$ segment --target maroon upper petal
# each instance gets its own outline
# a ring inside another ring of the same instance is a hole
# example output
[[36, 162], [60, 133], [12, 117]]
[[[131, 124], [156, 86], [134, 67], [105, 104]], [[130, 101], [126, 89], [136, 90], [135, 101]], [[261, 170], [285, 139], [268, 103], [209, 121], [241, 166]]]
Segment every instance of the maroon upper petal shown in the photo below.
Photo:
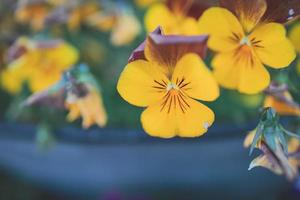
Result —
[[145, 48], [148, 48], [150, 55], [151, 53], [151, 58], [156, 59], [154, 60], [164, 66], [175, 66], [177, 62], [184, 54], [189, 53], [195, 53], [204, 59], [206, 55], [208, 35], [187, 36], [171, 35], [163, 35], [159, 26], [155, 31], [149, 34], [147, 40], [142, 43], [138, 48], [134, 50], [129, 59], [129, 62], [140, 59], [146, 59], [144, 52]]

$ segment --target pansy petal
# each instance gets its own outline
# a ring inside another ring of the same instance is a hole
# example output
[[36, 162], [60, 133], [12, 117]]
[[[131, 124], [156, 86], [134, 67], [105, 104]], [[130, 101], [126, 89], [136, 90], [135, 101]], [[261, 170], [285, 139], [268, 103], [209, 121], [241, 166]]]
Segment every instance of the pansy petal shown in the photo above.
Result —
[[155, 30], [158, 26], [161, 26], [163, 30], [167, 27], [169, 27], [174, 21], [175, 20], [173, 15], [167, 6], [161, 3], [160, 3], [150, 7], [145, 16], [145, 25], [147, 32], [151, 32]]
[[145, 56], [147, 60], [158, 63], [159, 65], [171, 68], [171, 72], [178, 61], [184, 54], [189, 53], [195, 53], [203, 58], [205, 57], [207, 48], [206, 43], [208, 38], [207, 35], [189, 36], [180, 36], [168, 35], [168, 36], [155, 33], [150, 33], [147, 39], [146, 43], [145, 52]]
[[212, 74], [200, 57], [198, 55], [190, 53], [191, 54], [187, 54], [180, 59], [175, 68], [174, 73], [172, 78], [172, 82], [177, 84], [179, 88], [185, 92], [189, 96], [196, 99], [207, 101], [212, 101], [216, 99], [219, 95], [219, 88], [217, 83]]
[[235, 49], [239, 45], [239, 41], [244, 37], [244, 33], [242, 27], [236, 17], [229, 11], [223, 8], [214, 7], [205, 11], [199, 20], [200, 31], [201, 30], [203, 34], [208, 34], [209, 36], [208, 46], [214, 51], [223, 52]]
[[166, 110], [162, 111], [161, 109], [163, 102], [161, 101], [159, 102], [149, 106], [142, 114], [141, 116], [141, 120], [143, 128], [149, 135], [156, 137], [167, 138], [171, 138], [175, 136], [176, 136], [177, 131], [176, 112], [172, 111], [173, 112], [167, 112]]
[[276, 23], [268, 23], [258, 27], [253, 31], [248, 39], [258, 41], [254, 44], [253, 42], [254, 49], [258, 56], [261, 61], [265, 64], [271, 67], [276, 68], [280, 68], [287, 67], [295, 59], [296, 55], [294, 48], [292, 44], [286, 37], [286, 31], [283, 25]]
[[192, 5], [194, 1], [192, 0], [167, 0], [166, 3], [167, 7], [173, 12], [176, 14], [181, 15], [187, 14], [186, 13], [186, 11], [189, 10]]
[[182, 20], [180, 25], [177, 26], [177, 33], [173, 33], [173, 34], [184, 35], [188, 36], [199, 35], [200, 33], [201, 32], [196, 19], [190, 17], [186, 17], [186, 18]]
[[249, 33], [258, 23], [265, 12], [267, 8], [267, 5], [265, 0], [220, 0], [220, 5], [225, 8], [226, 8], [236, 15], [237, 17], [241, 23], [245, 31]]
[[300, 108], [295, 106], [292, 106], [285, 102], [279, 100], [272, 96], [267, 96], [264, 101], [264, 107], [271, 107], [276, 110], [276, 112], [280, 114], [281, 115], [298, 116], [300, 116]]
[[250, 61], [248, 56], [244, 58], [237, 59], [232, 51], [231, 53], [221, 53], [216, 55], [212, 63], [214, 70], [214, 74], [216, 78], [220, 85], [226, 88], [233, 89], [238, 89], [242, 93], [250, 94], [254, 94], [261, 91], [267, 87], [270, 81], [270, 76], [268, 72], [259, 60], [255, 56]]
[[186, 100], [180, 100], [181, 97], [177, 96], [173, 96], [173, 100], [168, 101], [167, 105], [168, 108], [162, 109], [163, 101], [149, 106], [142, 114], [141, 119], [142, 124], [144, 129], [148, 134], [152, 136], [165, 138], [169, 138], [173, 137], [177, 135], [183, 137], [195, 137], [203, 135], [207, 130], [209, 126], [213, 123], [214, 119], [214, 114], [209, 108], [198, 102], [186, 96], [182, 97]]
[[165, 86], [168, 82], [168, 80], [160, 70], [159, 66], [155, 66], [155, 63], [151, 63], [143, 60], [137, 60], [130, 63], [126, 66], [124, 70], [120, 76], [118, 84], [117, 89], [119, 93], [125, 100], [134, 105], [144, 107], [158, 100], [162, 97], [162, 93], [158, 90], [162, 89], [163, 90]]
[[178, 135], [182, 137], [197, 137], [203, 135], [212, 124], [214, 121], [214, 116], [215, 118], [213, 111], [206, 106], [200, 103], [195, 100], [189, 98], [186, 100], [190, 107], [184, 112], [178, 111], [177, 114], [178, 131]]
[[263, 22], [272, 22], [285, 23], [298, 18], [300, 14], [300, 5], [299, 0], [266, 0], [267, 4], [267, 9], [262, 19]]
[[216, 79], [220, 85], [226, 88], [231, 89], [236, 89], [238, 85], [239, 81], [240, 71], [241, 71], [240, 67], [235, 64], [234, 61], [233, 56], [234, 56], [231, 52], [229, 53], [220, 53], [215, 56], [212, 61], [213, 71], [213, 73]]
[[250, 164], [248, 170], [251, 170], [256, 167], [264, 167], [279, 175], [283, 174], [283, 170], [282, 169], [278, 163], [274, 163], [270, 162], [269, 158], [265, 155], [261, 155], [254, 159]]
[[270, 81], [270, 77], [269, 73], [259, 60], [257, 58], [253, 58], [253, 63], [250, 64], [249, 62], [242, 61], [237, 64], [241, 69], [239, 82], [238, 87], [239, 92], [249, 94], [254, 94], [262, 91], [269, 85]]

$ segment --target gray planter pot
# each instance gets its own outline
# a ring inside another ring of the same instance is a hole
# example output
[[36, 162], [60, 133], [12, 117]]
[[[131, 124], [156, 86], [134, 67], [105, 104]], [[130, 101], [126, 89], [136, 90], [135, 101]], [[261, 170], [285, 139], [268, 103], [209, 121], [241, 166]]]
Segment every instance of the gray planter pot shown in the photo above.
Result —
[[0, 166], [10, 173], [42, 188], [49, 191], [68, 196], [73, 199], [96, 199], [109, 191], [117, 191], [130, 195], [141, 195], [150, 199], [252, 199], [278, 199], [291, 197], [291, 185], [282, 177], [276, 176], [267, 170], [258, 168], [249, 172], [247, 169], [251, 159], [248, 155], [248, 150], [244, 149], [242, 145], [244, 136], [249, 127], [216, 127], [205, 137], [194, 139], [178, 139], [165, 140], [151, 138], [141, 131], [137, 131], [110, 129], [96, 129], [86, 132], [73, 128], [66, 128], [55, 133], [59, 141], [52, 150], [40, 151], [34, 143], [34, 126], [28, 125], [0, 124]]

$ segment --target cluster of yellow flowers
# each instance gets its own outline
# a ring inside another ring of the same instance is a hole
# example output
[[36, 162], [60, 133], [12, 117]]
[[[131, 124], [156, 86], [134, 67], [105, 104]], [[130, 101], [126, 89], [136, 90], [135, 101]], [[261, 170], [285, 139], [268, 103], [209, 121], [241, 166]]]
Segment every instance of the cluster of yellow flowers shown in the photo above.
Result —
[[[148, 108], [142, 113], [141, 119], [143, 127], [149, 135], [167, 138], [178, 135], [184, 137], [194, 137], [204, 134], [214, 121], [214, 113], [209, 109], [200, 105], [196, 100], [213, 101], [220, 95], [217, 83], [224, 88], [233, 89], [245, 94], [256, 94], [262, 92], [270, 85], [271, 77], [265, 66], [275, 69], [280, 69], [288, 67], [296, 57], [295, 49], [291, 41], [287, 38], [284, 23], [296, 18], [300, 14], [297, 3], [288, 8], [285, 2], [262, 0], [245, 1], [241, 0], [219, 0], [221, 7], [212, 7], [199, 1], [168, 0], [155, 3], [149, 8], [145, 16], [145, 25], [149, 35], [146, 40], [134, 53], [135, 59], [130, 58], [130, 63], [125, 67], [118, 84], [118, 91], [125, 100], [134, 105]], [[207, 45], [215, 54], [211, 64], [213, 68], [212, 72], [203, 64], [202, 58], [195, 54], [195, 48], [187, 45], [195, 35], [209, 36]], [[283, 110], [290, 109], [285, 113], [299, 114], [299, 109], [295, 111], [293, 106], [278, 101], [270, 95], [265, 100], [265, 106], [281, 107], [286, 106]], [[292, 42], [299, 43], [298, 33], [300, 29], [295, 28], [291, 34]], [[272, 10], [275, 5], [281, 7], [280, 13], [275, 14]], [[287, 99], [292, 99], [287, 90], [283, 95]], [[160, 27], [164, 35], [157, 33], [156, 27]]]
[[76, 49], [64, 41], [56, 40], [39, 41], [24, 37], [20, 37], [11, 48], [12, 58], [5, 70], [1, 74], [1, 82], [3, 87], [8, 91], [14, 94], [19, 93], [22, 88], [23, 83], [27, 82], [30, 89], [33, 92], [41, 91], [51, 86], [59, 80], [63, 71], [68, 69], [77, 62], [78, 57], [78, 53]]
[[66, 24], [70, 31], [77, 31], [80, 27], [83, 24], [98, 28], [99, 30], [104, 32], [111, 31], [111, 43], [117, 46], [126, 45], [133, 41], [141, 31], [141, 26], [138, 20], [131, 10], [131, 9], [124, 6], [119, 6], [115, 4], [106, 6], [95, 0], [84, 1], [76, 0], [39, 0], [35, 1], [19, 0], [17, 8], [15, 12], [16, 21], [22, 24], [29, 24], [33, 30], [38, 31], [45, 29], [48, 26], [52, 24], [59, 23]]

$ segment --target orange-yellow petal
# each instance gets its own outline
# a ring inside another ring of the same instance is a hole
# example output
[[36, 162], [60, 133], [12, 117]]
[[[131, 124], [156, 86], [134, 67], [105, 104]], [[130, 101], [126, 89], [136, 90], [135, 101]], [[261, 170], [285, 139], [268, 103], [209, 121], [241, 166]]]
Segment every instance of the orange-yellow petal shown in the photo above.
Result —
[[189, 53], [182, 57], [176, 65], [172, 79], [172, 83], [178, 83], [182, 81], [181, 85], [186, 94], [193, 98], [206, 101], [212, 101], [216, 99], [219, 95], [219, 88], [217, 83], [212, 74], [205, 64], [199, 56], [195, 54]]
[[19, 93], [21, 91], [23, 82], [23, 79], [17, 75], [17, 74], [10, 70], [5, 70], [1, 72], [1, 84], [4, 89], [10, 93], [15, 94]]
[[250, 147], [253, 141], [254, 137], [256, 133], [256, 129], [255, 129], [251, 131], [246, 135], [246, 136], [243, 143], [243, 146], [246, 148]]
[[147, 32], [151, 32], [155, 30], [158, 26], [161, 26], [164, 32], [168, 30], [168, 27], [172, 27], [174, 23], [175, 20], [173, 15], [167, 6], [161, 3], [157, 4], [156, 4], [150, 7], [145, 15], [145, 25]]
[[209, 38], [208, 45], [211, 49], [215, 51], [222, 52], [228, 51], [237, 48], [239, 44], [239, 40], [243, 38], [244, 36], [243, 28], [235, 16], [231, 12], [226, 9], [222, 8], [213, 7], [205, 11], [199, 20], [199, 24], [201, 33], [205, 34], [209, 34]]
[[209, 126], [213, 123], [214, 119], [214, 114], [209, 108], [198, 102], [188, 97], [184, 97], [186, 102], [189, 106], [188, 108], [186, 105], [185, 109], [181, 110], [178, 100], [168, 101], [171, 105], [170, 109], [162, 109], [163, 101], [151, 105], [142, 113], [141, 120], [144, 130], [150, 135], [155, 137], [170, 138], [175, 136], [188, 137], [195, 137], [203, 135], [207, 130]]
[[[179, 22], [177, 25], [175, 23], [175, 29], [174, 27], [173, 31], [166, 32], [166, 34], [170, 34], [187, 35], [197, 35], [201, 33], [197, 20], [191, 17], [187, 17], [183, 16], [181, 17], [183, 18], [179, 19], [180, 24]], [[176, 28], [177, 26], [177, 30]]]
[[155, 64], [156, 63], [149, 62], [142, 60], [136, 60], [136, 61], [129, 63], [125, 68], [121, 74], [117, 85], [117, 89], [122, 98], [134, 105], [144, 107], [149, 105], [161, 99], [163, 93], [157, 91], [158, 88], [163, 88], [163, 85], [167, 85], [169, 81], [166, 77], [163, 72], [159, 71], [160, 67]]
[[254, 50], [262, 62], [267, 65], [274, 68], [283, 68], [289, 66], [291, 62], [295, 59], [296, 55], [294, 48], [291, 42], [287, 39], [286, 35], [286, 31], [283, 25], [276, 23], [269, 23], [261, 25], [254, 29], [254, 30], [249, 37], [250, 40], [254, 38], [258, 42], [256, 47], [254, 44]]
[[200, 30], [197, 22], [194, 18], [178, 13], [173, 12], [164, 4], [160, 3], [150, 7], [145, 16], [145, 24], [147, 32], [151, 32], [155, 30], [160, 25], [162, 29], [164, 34], [169, 35], [171, 34], [176, 35], [195, 35], [200, 34]]
[[191, 107], [185, 111], [187, 112], [184, 113], [180, 111], [177, 112], [178, 134], [179, 136], [184, 137], [197, 137], [203, 135], [213, 123], [215, 117], [213, 111], [206, 106], [192, 99], [188, 99], [187, 102], [190, 106]]
[[40, 53], [43, 52], [45, 57], [41, 57], [41, 61], [43, 59], [47, 59], [47, 60], [46, 64], [52, 61], [55, 66], [53, 66], [63, 70], [67, 69], [69, 68], [77, 62], [79, 55], [77, 49], [76, 49], [72, 46], [69, 44], [65, 42], [59, 43], [56, 47], [47, 49], [38, 50]]
[[237, 17], [241, 23], [246, 33], [249, 33], [260, 21], [262, 17], [265, 13], [267, 9], [267, 4], [265, 0], [249, 0], [251, 1], [245, 0], [220, 0], [220, 5], [228, 9], [237, 16]]
[[167, 138], [171, 138], [175, 136], [176, 136], [177, 132], [176, 112], [173, 111], [169, 113], [166, 111], [161, 111], [161, 106], [163, 103], [163, 101], [160, 101], [150, 106], [144, 110], [141, 116], [141, 121], [143, 128], [145, 132], [152, 136], [156, 137]]
[[81, 116], [82, 118], [82, 125], [84, 128], [88, 128], [94, 124], [96, 124], [101, 127], [105, 126], [107, 121], [107, 117], [105, 109], [103, 104], [101, 95], [96, 91], [93, 89], [91, 89], [88, 94], [84, 97], [82, 97], [76, 98], [74, 102], [69, 102], [66, 104], [66, 108], [70, 111], [67, 117], [67, 120], [72, 122]]
[[[276, 110], [276, 112], [280, 114], [281, 115], [291, 115], [300, 116], [300, 108], [294, 107], [286, 103], [276, 99], [276, 98], [271, 96], [267, 96], [264, 101], [264, 107], [271, 107]], [[285, 98], [291, 98], [290, 94], [288, 93], [286, 93], [287, 97]]]
[[270, 81], [270, 77], [269, 73], [259, 60], [254, 58], [253, 64], [250, 65], [249, 63], [245, 62], [243, 63], [241, 62], [239, 67], [241, 67], [241, 71], [239, 83], [238, 87], [238, 91], [242, 93], [250, 94], [254, 94], [262, 91], [269, 85]]
[[141, 31], [141, 26], [138, 20], [135, 15], [129, 14], [125, 14], [120, 16], [112, 31], [111, 37], [110, 39], [112, 43], [113, 44], [117, 46], [127, 45], [128, 44], [133, 41], [136, 37]]
[[212, 64], [214, 69], [214, 74], [216, 78], [220, 85], [226, 88], [233, 89], [238, 89], [239, 92], [249, 94], [254, 94], [259, 92], [265, 89], [269, 84], [270, 80], [270, 76], [268, 72], [259, 60], [254, 55], [250, 55], [244, 54], [241, 55], [241, 58], [236, 58], [235, 52], [229, 52], [227, 53], [221, 53], [217, 54], [213, 60]]
[[234, 60], [234, 56], [232, 52], [227, 52], [229, 53], [220, 53], [216, 54], [212, 61], [213, 71], [213, 73], [216, 79], [220, 85], [226, 88], [231, 89], [237, 89], [239, 82], [240, 77], [241, 67], [235, 64]]

